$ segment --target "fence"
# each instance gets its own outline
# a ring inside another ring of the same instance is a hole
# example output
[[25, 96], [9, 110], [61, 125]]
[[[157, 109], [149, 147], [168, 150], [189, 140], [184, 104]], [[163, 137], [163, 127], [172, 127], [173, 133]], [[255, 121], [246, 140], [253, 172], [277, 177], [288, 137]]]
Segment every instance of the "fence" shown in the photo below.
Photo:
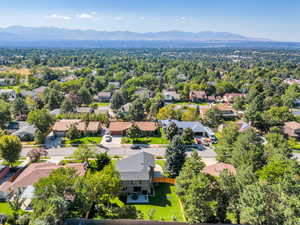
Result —
[[175, 185], [176, 184], [176, 180], [172, 178], [160, 177], [156, 177], [158, 178], [153, 178], [152, 182], [155, 183], [166, 183]]

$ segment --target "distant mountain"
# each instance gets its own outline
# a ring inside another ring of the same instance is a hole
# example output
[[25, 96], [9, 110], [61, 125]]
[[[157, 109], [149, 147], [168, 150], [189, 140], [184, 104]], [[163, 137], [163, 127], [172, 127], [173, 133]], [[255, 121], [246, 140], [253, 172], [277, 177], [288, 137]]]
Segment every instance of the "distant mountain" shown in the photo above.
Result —
[[194, 33], [193, 32], [173, 31], [155, 32], [141, 33], [125, 31], [114, 31], [110, 32], [106, 31], [86, 30], [79, 30], [50, 27], [34, 27], [13, 26], [5, 28], [0, 28], [0, 41], [11, 41], [15, 40], [22, 41], [61, 41], [65, 40], [82, 41], [271, 41], [267, 39], [252, 38], [237, 34], [226, 32], [218, 32], [206, 31]]

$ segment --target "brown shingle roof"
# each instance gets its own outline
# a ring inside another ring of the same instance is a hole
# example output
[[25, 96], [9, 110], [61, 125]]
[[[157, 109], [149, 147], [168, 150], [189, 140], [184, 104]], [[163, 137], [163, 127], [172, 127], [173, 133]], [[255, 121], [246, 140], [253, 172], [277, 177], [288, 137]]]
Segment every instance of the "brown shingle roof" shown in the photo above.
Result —
[[111, 122], [109, 126], [109, 130], [112, 132], [117, 131], [124, 131], [128, 129], [134, 124], [136, 124], [139, 128], [140, 130], [145, 131], [155, 131], [157, 128], [157, 124], [154, 122]]
[[49, 176], [50, 173], [56, 169], [63, 167], [74, 168], [77, 172], [79, 176], [84, 176], [85, 172], [84, 164], [79, 163], [73, 164], [69, 164], [65, 166], [61, 166], [53, 163], [47, 162], [43, 163], [33, 163], [28, 166], [13, 182], [7, 182], [5, 186], [1, 187], [1, 190], [7, 191], [12, 188], [25, 187], [30, 186], [34, 184], [40, 180], [42, 178]]
[[99, 131], [97, 130], [101, 129], [101, 123], [97, 121], [92, 121], [88, 123], [88, 125], [87, 129], [85, 129], [86, 125], [85, 121], [77, 120], [60, 120], [55, 123], [52, 129], [53, 131], [60, 132], [64, 132], [68, 131], [69, 127], [73, 124], [75, 124], [77, 127], [79, 131], [89, 131], [93, 132], [94, 131]]
[[221, 163], [217, 163], [209, 166], [204, 167], [203, 172], [204, 173], [209, 174], [213, 176], [220, 176], [221, 172], [226, 169], [228, 170], [228, 172], [234, 175], [236, 174], [236, 169], [231, 164]]
[[205, 91], [191, 91], [191, 93], [190, 94], [194, 97], [201, 99], [202, 99], [206, 98], [206, 94]]

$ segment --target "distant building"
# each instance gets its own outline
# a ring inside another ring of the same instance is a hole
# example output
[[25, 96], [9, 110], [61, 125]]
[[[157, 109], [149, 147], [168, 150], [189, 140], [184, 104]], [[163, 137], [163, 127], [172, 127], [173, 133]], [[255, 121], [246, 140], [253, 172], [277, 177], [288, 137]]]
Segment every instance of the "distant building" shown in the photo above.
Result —
[[204, 167], [203, 172], [203, 173], [212, 175], [213, 176], [220, 176], [221, 173], [225, 170], [227, 170], [230, 174], [234, 175], [236, 174], [236, 170], [233, 165], [225, 163], [217, 163], [212, 165]]
[[233, 103], [235, 99], [239, 97], [244, 98], [247, 96], [245, 94], [237, 93], [227, 93], [223, 96], [223, 100], [227, 103]]
[[12, 135], [15, 135], [19, 137], [21, 141], [33, 141], [34, 139], [35, 133], [37, 129], [35, 126], [30, 124], [26, 122], [20, 122], [22, 121], [18, 122], [18, 128], [14, 133], [13, 131]]
[[2, 96], [6, 97], [8, 101], [14, 101], [16, 97], [16, 93], [15, 90], [11, 89], [0, 89], [0, 96]]
[[144, 134], [152, 135], [156, 132], [158, 128], [157, 123], [153, 122], [148, 122], [144, 121], [146, 122], [111, 122], [108, 129], [112, 135], [126, 135], [126, 131], [134, 125], [136, 125], [143, 133]]
[[76, 109], [76, 113], [81, 113], [79, 114], [88, 113], [92, 113], [93, 111], [94, 110], [90, 107], [77, 107]]
[[286, 122], [283, 127], [283, 132], [290, 137], [295, 137], [296, 139], [300, 139], [300, 123], [293, 121], [289, 122]]
[[162, 92], [163, 98], [164, 96], [165, 101], [171, 101], [169, 102], [178, 101], [180, 100], [180, 96], [176, 91], [172, 91], [164, 90]]
[[94, 100], [100, 102], [109, 102], [112, 96], [112, 93], [110, 92], [99, 92], [98, 94], [94, 96]]
[[71, 125], [74, 124], [80, 132], [85, 133], [95, 134], [100, 133], [100, 132], [102, 128], [101, 123], [97, 121], [90, 121], [87, 125], [85, 121], [79, 120], [60, 120], [56, 122], [55, 123], [52, 129], [52, 130], [55, 136], [65, 136]]

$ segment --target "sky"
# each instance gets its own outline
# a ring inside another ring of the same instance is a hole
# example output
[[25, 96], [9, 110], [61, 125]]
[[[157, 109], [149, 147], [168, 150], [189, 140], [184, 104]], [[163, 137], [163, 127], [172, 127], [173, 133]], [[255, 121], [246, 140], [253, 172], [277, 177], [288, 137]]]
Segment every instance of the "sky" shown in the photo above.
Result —
[[300, 0], [0, 0], [0, 27], [6, 27], [16, 25], [40, 27], [43, 26], [76, 29], [89, 29], [109, 31], [115, 31], [117, 30], [139, 32], [154, 32], [172, 30], [177, 30], [195, 32], [205, 31], [226, 32], [231, 32], [251, 37], [266, 38], [281, 41], [300, 41]]

